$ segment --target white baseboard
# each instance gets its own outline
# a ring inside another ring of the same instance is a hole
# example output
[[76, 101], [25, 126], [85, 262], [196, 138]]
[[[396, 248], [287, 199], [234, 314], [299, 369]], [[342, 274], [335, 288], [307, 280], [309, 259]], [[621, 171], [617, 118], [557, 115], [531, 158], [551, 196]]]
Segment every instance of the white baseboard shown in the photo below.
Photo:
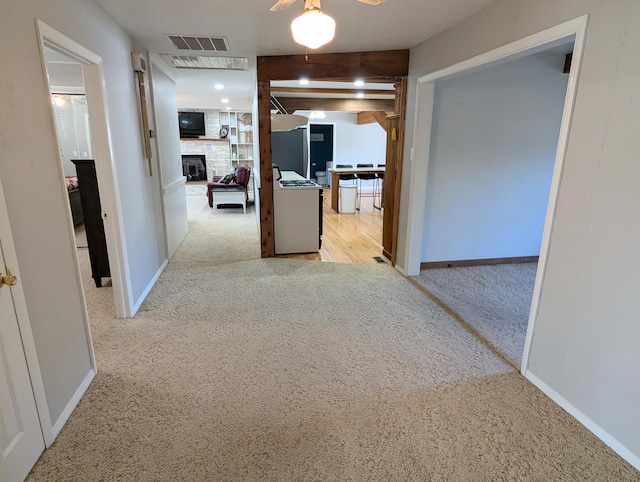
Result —
[[95, 370], [91, 369], [74, 394], [59, 417], [58, 418], [52, 428], [53, 434], [53, 439], [45, 441], [47, 448], [52, 444], [60, 432], [89, 386], [96, 374]]
[[604, 429], [582, 412], [556, 391], [532, 373], [529, 370], [524, 375], [527, 379], [567, 412], [576, 419], [589, 430], [620, 456], [638, 470], [640, 470], [640, 457], [632, 452]]
[[134, 305], [132, 309], [131, 317], [133, 318], [151, 290], [164, 270], [168, 263], [166, 258], [152, 279]]

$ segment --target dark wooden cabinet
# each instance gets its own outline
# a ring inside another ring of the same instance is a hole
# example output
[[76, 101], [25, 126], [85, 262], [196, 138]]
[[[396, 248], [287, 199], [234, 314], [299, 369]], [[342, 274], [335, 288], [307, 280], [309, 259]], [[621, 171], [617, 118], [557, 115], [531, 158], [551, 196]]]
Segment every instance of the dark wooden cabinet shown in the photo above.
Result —
[[84, 159], [80, 160], [71, 160], [76, 166], [81, 203], [84, 220], [92, 274], [96, 287], [102, 287], [102, 277], [111, 277], [110, 273], [106, 242], [96, 173], [94, 160]]

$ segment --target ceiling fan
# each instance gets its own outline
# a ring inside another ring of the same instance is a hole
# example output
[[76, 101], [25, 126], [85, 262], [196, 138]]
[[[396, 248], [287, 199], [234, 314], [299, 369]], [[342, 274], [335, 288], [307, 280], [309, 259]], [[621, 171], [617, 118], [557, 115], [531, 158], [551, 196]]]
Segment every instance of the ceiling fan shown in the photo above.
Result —
[[[270, 9], [270, 11], [279, 11], [287, 8], [293, 4], [297, 0], [278, 0]], [[370, 5], [378, 5], [386, 0], [357, 0], [363, 3]], [[318, 3], [317, 1], [319, 9], [319, 0]], [[308, 0], [305, 0], [306, 4]]]

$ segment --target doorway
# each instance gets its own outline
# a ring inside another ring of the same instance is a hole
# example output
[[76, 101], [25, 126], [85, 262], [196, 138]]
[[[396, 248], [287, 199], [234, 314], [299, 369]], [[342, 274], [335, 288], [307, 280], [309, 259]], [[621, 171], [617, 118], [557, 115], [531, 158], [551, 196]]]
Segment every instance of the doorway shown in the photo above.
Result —
[[[358, 163], [384, 164], [386, 157], [386, 131], [379, 122], [364, 122], [358, 113], [345, 110], [296, 110], [296, 114], [309, 118], [309, 131], [315, 135], [304, 141], [315, 151], [315, 145], [324, 144], [318, 151], [327, 176], [323, 181], [321, 166], [316, 166], [316, 180], [325, 186], [323, 206], [323, 229], [322, 246], [319, 253], [285, 255], [292, 258], [356, 264], [375, 264], [388, 262], [382, 257], [382, 234], [384, 211], [373, 207], [379, 203], [374, 198], [374, 182], [382, 186], [382, 181], [374, 180], [362, 181], [363, 194], [360, 211], [355, 209], [356, 197], [352, 198], [354, 205], [351, 212], [337, 212], [333, 207], [331, 192], [338, 190], [338, 186], [329, 185], [330, 177], [328, 169], [337, 165], [344, 164], [355, 168]], [[340, 183], [355, 192], [356, 181], [345, 180]], [[281, 157], [274, 139], [272, 146], [274, 157], [280, 163]], [[327, 142], [327, 132], [332, 136], [332, 145]], [[313, 106], [319, 99], [309, 99], [309, 105]], [[285, 104], [287, 98], [282, 98]]]
[[327, 163], [331, 163], [329, 166], [333, 165], [334, 153], [334, 125], [330, 124], [310, 124], [309, 132], [310, 158], [310, 177], [317, 180], [317, 171], [327, 175]]
[[564, 100], [562, 118], [543, 230], [539, 259], [528, 322], [527, 332], [521, 366], [521, 373], [526, 373], [531, 339], [535, 322], [548, 253], [550, 234], [553, 225], [556, 200], [560, 184], [562, 168], [575, 95], [586, 29], [586, 17], [581, 17], [525, 38], [469, 60], [418, 79], [414, 144], [415, 160], [412, 164], [409, 204], [411, 207], [407, 224], [405, 274], [412, 275], [419, 274], [422, 249], [422, 241], [427, 193], [427, 183], [431, 148], [434, 108], [435, 82], [467, 72], [546, 50], [552, 47], [574, 41], [573, 64], [569, 74], [568, 87]]
[[[87, 121], [85, 125], [87, 144], [83, 144], [84, 149], [78, 148], [78, 157], [91, 154], [95, 162], [95, 176], [100, 188], [99, 194], [100, 210], [104, 228], [105, 246], [109, 256], [108, 263], [112, 287], [115, 315], [119, 318], [129, 318], [133, 312], [132, 296], [126, 271], [124, 239], [124, 229], [121, 218], [121, 209], [117, 192], [108, 127], [107, 106], [104, 90], [104, 78], [101, 58], [69, 38], [38, 20], [38, 31], [41, 42], [43, 67], [48, 79], [50, 93], [61, 92], [71, 95], [83, 94], [86, 101]], [[65, 174], [64, 155], [61, 164], [61, 183]], [[52, 80], [50, 69], [54, 71], [60, 70], [59, 75]], [[68, 221], [71, 230], [73, 223], [70, 208]], [[56, 114], [52, 104], [52, 116], [56, 125]], [[88, 317], [85, 309], [87, 332], [89, 334]], [[52, 85], [56, 78], [61, 85]], [[82, 276], [78, 266], [78, 279]]]
[[[103, 221], [100, 216], [102, 212], [92, 146], [90, 121], [81, 62], [47, 44], [44, 50], [52, 101], [53, 116], [58, 143], [63, 178], [69, 199], [69, 204], [75, 237], [76, 259], [78, 264], [83, 287], [85, 303], [90, 303], [94, 297], [113, 306], [114, 300]], [[94, 292], [96, 288], [103, 292], [99, 294]]]

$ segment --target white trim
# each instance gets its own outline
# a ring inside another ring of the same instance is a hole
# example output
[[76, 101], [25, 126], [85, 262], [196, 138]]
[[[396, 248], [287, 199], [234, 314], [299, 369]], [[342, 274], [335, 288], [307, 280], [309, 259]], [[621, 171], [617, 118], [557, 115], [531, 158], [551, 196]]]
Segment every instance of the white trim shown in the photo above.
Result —
[[113, 153], [109, 123], [109, 112], [104, 82], [103, 63], [82, 66], [89, 110], [96, 171], [100, 188], [100, 198], [102, 211], [108, 215], [103, 219], [107, 244], [116, 313], [117, 318], [127, 318], [132, 316], [131, 307], [133, 296], [130, 280], [129, 264], [126, 246], [126, 239], [120, 200], [116, 165]]
[[545, 277], [550, 246], [550, 241], [553, 230], [559, 190], [560, 188], [573, 112], [584, 48], [588, 17], [588, 15], [576, 19], [573, 54], [561, 124], [549, 197], [534, 287], [521, 366], [521, 374], [528, 369], [530, 352], [533, 340], [536, 319], [538, 315], [543, 281]]
[[[539, 51], [544, 50], [555, 43], [574, 37], [573, 61], [568, 83], [552, 180], [529, 319], [527, 334], [521, 368], [522, 373], [526, 372], [539, 305], [542, 284], [545, 274], [555, 211], [575, 99], [588, 19], [588, 15], [584, 15], [480, 55], [418, 78], [416, 101], [416, 117], [412, 149], [414, 158], [411, 164], [411, 170], [409, 192], [409, 212], [407, 224], [406, 259], [406, 270], [410, 273], [419, 273], [422, 246], [421, 241], [424, 224], [424, 206], [427, 187], [426, 179], [430, 150], [430, 135], [426, 136], [426, 128], [431, 129], [435, 82], [459, 74], [497, 62], [503, 62]], [[417, 134], [425, 131], [423, 137]]]
[[55, 440], [52, 429], [52, 424], [36, 347], [31, 326], [26, 300], [21, 282], [22, 278], [20, 271], [6, 206], [3, 187], [0, 180], [0, 231], [8, 233], [7, 237], [2, 239], [3, 252], [6, 265], [11, 267], [13, 273], [19, 281], [17, 285], [11, 288], [11, 292], [26, 361], [29, 372], [31, 385], [33, 392], [44, 442], [47, 447]]
[[396, 263], [397, 264], [393, 267], [403, 276], [406, 277], [410, 276], [409, 275], [405, 269], [406, 268], [404, 268], [400, 266]]
[[[80, 289], [82, 304], [83, 319], [85, 324], [89, 355], [91, 359], [92, 368], [96, 370], [96, 363], [89, 323], [89, 318], [79, 262], [77, 256], [77, 247], [75, 241], [75, 230], [71, 212], [68, 208], [65, 213], [70, 239], [74, 240], [68, 244], [72, 258], [76, 261], [74, 269], [76, 276], [76, 280]], [[43, 37], [40, 38], [41, 58], [45, 80], [45, 85], [47, 85], [49, 90], [49, 94], [53, 91], [51, 86], [48, 82], [49, 77], [45, 49], [44, 50], [45, 43]], [[65, 198], [68, 194], [63, 180], [65, 176], [62, 159], [59, 157], [58, 168], [59, 187]], [[60, 154], [62, 151], [59, 145], [59, 138], [57, 130], [54, 110], [52, 107], [50, 119], [56, 145], [56, 151]], [[55, 49], [64, 50], [66, 55], [67, 50], [59, 48], [55, 45]], [[84, 85], [82, 89], [84, 96]], [[53, 442], [52, 439], [48, 444]]]
[[528, 370], [523, 374], [528, 380], [568, 413], [577, 420], [621, 457], [638, 470], [640, 470], [640, 458], [632, 452], [613, 436], [598, 424], [577, 408], [565, 398], [530, 371]]
[[[421, 89], [418, 84], [416, 99], [416, 105], [413, 141], [414, 147], [411, 148], [410, 157], [410, 168], [411, 172], [409, 184], [409, 195], [411, 200], [408, 207], [408, 225], [405, 249], [405, 269], [409, 276], [414, 276], [420, 273], [425, 212], [426, 208], [426, 199], [428, 180], [429, 154], [432, 130], [435, 84], [432, 82], [424, 84]], [[420, 146], [424, 146], [425, 157], [426, 163], [415, 162], [415, 156], [421, 152]], [[421, 229], [412, 229], [411, 219], [419, 221], [416, 225]], [[412, 249], [413, 245], [417, 249]], [[419, 135], [421, 130], [423, 134]]]
[[170, 183], [162, 188], [162, 192], [165, 196], [170, 193], [177, 190], [181, 187], [183, 187], [186, 183], [186, 177], [182, 177]]
[[586, 30], [588, 14], [582, 16], [531, 35], [458, 63], [418, 78], [418, 83], [427, 83], [453, 76], [458, 74], [465, 73], [494, 62], [508, 61], [548, 49], [553, 46], [554, 42], [562, 41], [570, 37]]
[[[36, 21], [41, 48], [41, 59], [46, 73], [46, 63], [44, 55], [45, 42], [73, 57], [81, 60], [90, 117], [94, 158], [96, 159], [96, 171], [100, 186], [100, 197], [102, 208], [107, 215], [104, 221], [116, 314], [119, 319], [133, 316], [132, 305], [133, 295], [131, 289], [122, 211], [118, 194], [118, 186], [115, 163], [112, 153], [108, 108], [102, 61], [101, 57], [39, 20]], [[92, 342], [89, 338], [91, 354], [94, 358]], [[46, 85], [50, 92], [50, 87], [46, 78]], [[52, 125], [55, 130], [55, 124], [52, 116]], [[86, 320], [89, 337], [88, 320]]]
[[[58, 435], [89, 386], [97, 373], [92, 369], [89, 372], [65, 407], [53, 426], [53, 433], [54, 439]], [[48, 448], [51, 444], [49, 442], [47, 446]]]
[[132, 318], [136, 314], [141, 305], [144, 301], [146, 297], [154, 286], [160, 276], [168, 264], [168, 260], [166, 258], [162, 264], [141, 295], [133, 306], [132, 313]]
[[55, 48], [63, 52], [72, 57], [77, 58], [87, 63], [98, 63], [102, 60], [100, 57], [55, 29], [36, 18], [37, 30], [41, 42], [45, 39], [55, 45]]

